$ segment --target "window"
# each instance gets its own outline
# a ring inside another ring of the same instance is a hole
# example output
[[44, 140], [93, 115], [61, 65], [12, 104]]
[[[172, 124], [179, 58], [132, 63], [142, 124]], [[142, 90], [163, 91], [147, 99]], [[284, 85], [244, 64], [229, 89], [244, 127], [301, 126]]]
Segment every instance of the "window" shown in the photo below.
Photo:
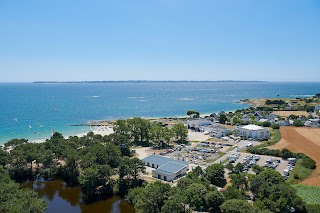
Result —
[[158, 175], [158, 179], [161, 179], [161, 175], [159, 173]]
[[167, 177], [165, 175], [164, 177], [164, 181], [167, 181]]

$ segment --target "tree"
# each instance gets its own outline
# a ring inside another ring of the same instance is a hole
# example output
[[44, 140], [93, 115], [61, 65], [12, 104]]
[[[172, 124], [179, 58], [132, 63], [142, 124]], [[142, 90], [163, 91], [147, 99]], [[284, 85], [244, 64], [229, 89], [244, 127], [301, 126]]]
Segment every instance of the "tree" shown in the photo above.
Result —
[[243, 190], [239, 190], [235, 187], [233, 186], [229, 186], [225, 192], [224, 193], [225, 199], [228, 200], [235, 199], [242, 200], [246, 200], [247, 198], [247, 196], [245, 195]]
[[161, 209], [161, 213], [187, 213], [191, 212], [191, 211], [187, 209], [185, 204], [183, 202], [183, 198], [179, 195], [174, 195], [164, 202], [164, 204]]
[[203, 175], [204, 173], [201, 167], [200, 166], [196, 166], [198, 167], [194, 168], [192, 172], [198, 177]]
[[224, 169], [223, 165], [219, 164], [212, 164], [205, 170], [206, 172], [206, 177], [212, 184], [217, 185], [223, 180], [224, 180]]
[[227, 169], [231, 172], [233, 172], [234, 168], [233, 164], [232, 163], [228, 163], [226, 166]]
[[142, 190], [141, 195], [135, 203], [134, 207], [137, 212], [150, 213], [156, 213], [161, 212], [161, 209], [164, 204], [165, 201], [169, 198], [171, 191], [171, 186], [168, 184], [162, 183], [161, 181], [157, 181], [149, 184]]
[[219, 123], [221, 124], [225, 124], [225, 123], [227, 120], [227, 116], [224, 114], [220, 114], [219, 119]]
[[293, 126], [300, 127], [304, 126], [304, 122], [300, 120], [294, 120], [293, 125]]
[[41, 213], [45, 211], [48, 207], [47, 203], [43, 199], [39, 199], [37, 193], [32, 190], [28, 189], [20, 189], [20, 186], [10, 179], [9, 175], [6, 170], [5, 170], [0, 165], [0, 186], [1, 184], [0, 191], [0, 212], [16, 212], [37, 213]]
[[224, 201], [224, 197], [223, 194], [215, 190], [216, 191], [211, 191], [207, 193], [206, 197], [206, 201], [208, 206], [212, 212], [218, 212], [220, 209], [220, 205], [222, 205]]
[[183, 177], [185, 178], [181, 178], [178, 182], [177, 185], [178, 189], [182, 191], [187, 189], [194, 181], [191, 179], [187, 177]]
[[279, 129], [280, 127], [280, 125], [275, 123], [276, 124], [272, 124], [271, 128], [274, 129]]
[[206, 198], [207, 189], [203, 184], [197, 183], [193, 183], [185, 190], [184, 194], [186, 203], [188, 203], [193, 210], [198, 211], [203, 211], [205, 207], [206, 203], [205, 197]]
[[9, 153], [5, 151], [3, 151], [0, 147], [0, 166], [5, 166], [8, 162], [9, 164], [10, 157]]
[[199, 112], [193, 110], [189, 110], [188, 112], [187, 110], [187, 115], [194, 118], [199, 118], [200, 114]]
[[241, 174], [232, 174], [230, 175], [232, 186], [233, 186], [240, 190], [245, 190], [248, 186], [248, 181], [246, 177], [243, 173], [239, 173]]
[[265, 127], [270, 127], [271, 125], [271, 123], [267, 121], [263, 122], [262, 121], [262, 126]]
[[252, 166], [252, 170], [257, 174], [258, 174], [264, 169], [262, 167], [256, 164]]
[[110, 189], [110, 186], [108, 186], [111, 174], [111, 169], [109, 166], [101, 165], [95, 165], [97, 166], [92, 166], [85, 169], [84, 169], [83, 173], [79, 176], [79, 182], [81, 186], [82, 190], [82, 191], [89, 199], [93, 199], [97, 197], [102, 194], [105, 194], [105, 188]]
[[181, 123], [177, 123], [179, 124], [174, 124], [172, 128], [174, 134], [176, 139], [179, 141], [177, 142], [182, 142], [186, 141], [186, 140], [188, 136], [188, 131], [186, 127]]
[[261, 209], [268, 209], [271, 211], [276, 213], [276, 212], [280, 213], [285, 212], [290, 212], [291, 207], [299, 209], [302, 212], [306, 212], [305, 209], [305, 205], [302, 200], [298, 199], [297, 198], [296, 192], [292, 187], [287, 184], [276, 184], [271, 186], [266, 183], [264, 183], [264, 184], [260, 186], [258, 197], [257, 196], [258, 199], [255, 204], [257, 206]]
[[244, 167], [241, 163], [237, 163], [235, 167], [234, 166], [234, 170], [236, 173], [240, 173], [244, 171]]
[[126, 199], [135, 206], [138, 201], [138, 200], [142, 199], [141, 197], [144, 190], [144, 188], [142, 187], [138, 187], [130, 189], [127, 195], [126, 194]]
[[254, 208], [246, 201], [233, 199], [225, 202], [220, 206], [221, 210], [225, 213], [255, 213]]

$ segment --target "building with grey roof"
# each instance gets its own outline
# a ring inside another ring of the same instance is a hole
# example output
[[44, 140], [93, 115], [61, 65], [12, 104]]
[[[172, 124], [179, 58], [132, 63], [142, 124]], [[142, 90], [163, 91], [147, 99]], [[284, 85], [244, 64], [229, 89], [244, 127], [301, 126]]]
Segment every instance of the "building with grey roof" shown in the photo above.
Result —
[[152, 176], [159, 179], [170, 182], [177, 178], [178, 178], [185, 175], [189, 168], [189, 166], [187, 162], [178, 160], [173, 160], [167, 157], [153, 154], [143, 159], [142, 160], [146, 166], [156, 169], [152, 171]]

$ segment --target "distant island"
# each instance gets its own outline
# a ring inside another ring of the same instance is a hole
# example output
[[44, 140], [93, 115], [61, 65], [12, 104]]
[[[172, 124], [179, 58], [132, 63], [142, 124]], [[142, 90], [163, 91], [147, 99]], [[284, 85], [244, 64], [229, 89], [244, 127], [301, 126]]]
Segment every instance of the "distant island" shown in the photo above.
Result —
[[37, 84], [46, 83], [129, 83], [127, 82], [135, 83], [139, 83], [144, 82], [142, 83], [149, 82], [157, 83], [174, 82], [267, 82], [265, 81], [249, 81], [231, 80], [209, 80], [205, 81], [183, 80], [165, 80], [161, 81], [145, 80], [109, 80], [107, 81], [35, 81], [32, 83], [39, 83]]

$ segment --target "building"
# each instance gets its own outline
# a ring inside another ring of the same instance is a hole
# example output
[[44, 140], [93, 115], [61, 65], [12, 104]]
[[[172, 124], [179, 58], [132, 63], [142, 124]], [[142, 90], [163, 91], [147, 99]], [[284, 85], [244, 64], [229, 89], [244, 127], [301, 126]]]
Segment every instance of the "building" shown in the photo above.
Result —
[[320, 127], [320, 119], [310, 119], [304, 123], [305, 126], [310, 127]]
[[227, 128], [222, 126], [218, 124], [214, 124], [206, 126], [201, 126], [199, 129], [199, 131], [204, 132], [209, 132], [210, 136], [219, 138], [227, 136], [227, 134], [232, 132], [232, 129]]
[[201, 131], [199, 130], [201, 126], [205, 126], [210, 125], [212, 124], [211, 120], [203, 119], [190, 119], [192, 120], [188, 120], [187, 123], [188, 129], [193, 129], [197, 131]]
[[186, 174], [189, 168], [189, 164], [187, 162], [178, 160], [173, 160], [167, 157], [153, 154], [143, 159], [142, 160], [146, 166], [156, 169], [152, 171], [152, 177], [160, 179], [166, 181], [170, 182]]
[[261, 140], [268, 139], [270, 136], [270, 132], [269, 128], [266, 128], [255, 125], [248, 125], [239, 127], [236, 128], [236, 133], [237, 135], [248, 139], [249, 138]]

